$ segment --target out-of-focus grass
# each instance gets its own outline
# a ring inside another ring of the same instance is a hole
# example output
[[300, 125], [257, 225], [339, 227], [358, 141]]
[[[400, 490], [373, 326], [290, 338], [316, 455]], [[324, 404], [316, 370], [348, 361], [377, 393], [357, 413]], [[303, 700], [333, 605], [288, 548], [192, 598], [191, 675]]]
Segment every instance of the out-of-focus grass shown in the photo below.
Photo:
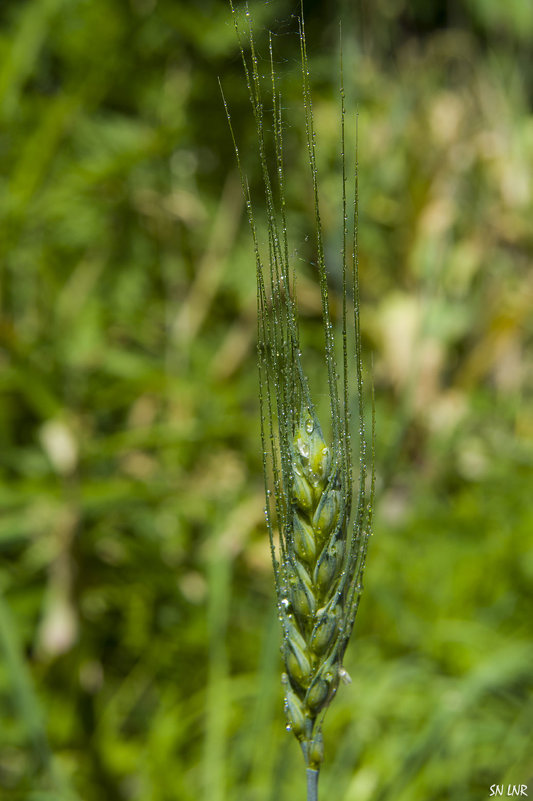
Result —
[[[253, 132], [229, 11], [224, 2], [29, 0], [3, 3], [0, 12], [0, 566], [1, 570], [0, 787], [5, 798], [155, 799], [284, 799], [301, 793], [300, 754], [283, 730], [278, 645], [263, 508], [255, 368], [255, 277], [229, 135], [215, 77], [220, 73], [253, 186], [257, 178]], [[381, 1], [351, 24], [350, 7], [333, 14], [329, 3], [306, 8], [313, 75], [323, 218], [332, 273], [340, 251], [337, 17], [343, 12], [345, 76], [351, 107], [359, 107], [363, 326], [368, 356], [373, 351], [378, 425], [377, 462], [379, 497], [365, 593], [347, 663], [354, 680], [328, 714], [323, 796], [349, 799], [478, 799], [495, 783], [527, 783], [533, 774], [527, 725], [531, 718], [532, 528], [532, 247], [533, 81], [526, 56], [532, 42], [527, 4], [468, 3], [455, 17], [436, 2], [430, 12]], [[303, 268], [299, 286], [308, 347], [318, 347], [319, 294], [305, 237], [312, 225], [312, 199], [302, 187], [297, 39], [287, 3], [253, 3], [251, 9], [259, 29], [273, 26], [286, 106], [291, 245]]]

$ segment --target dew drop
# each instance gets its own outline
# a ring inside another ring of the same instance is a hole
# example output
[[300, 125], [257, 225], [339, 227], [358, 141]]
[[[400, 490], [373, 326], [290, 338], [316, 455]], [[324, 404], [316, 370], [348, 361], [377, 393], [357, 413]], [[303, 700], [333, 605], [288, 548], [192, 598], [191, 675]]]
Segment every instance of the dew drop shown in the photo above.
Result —
[[290, 603], [288, 599], [287, 598], [283, 598], [281, 601], [281, 605], [286, 609], [289, 607]]
[[297, 443], [298, 450], [301, 456], [306, 460], [309, 456], [309, 446], [300, 438], [298, 438]]
[[350, 675], [347, 670], [343, 667], [342, 666], [339, 670], [339, 675], [341, 679], [344, 684], [348, 685], [352, 683], [352, 680]]
[[290, 732], [292, 731], [292, 727], [291, 724], [288, 723], [285, 728], [286, 728], [286, 731]]
[[306, 431], [309, 435], [313, 432], [314, 428], [314, 421], [310, 418], [308, 418], [305, 425]]

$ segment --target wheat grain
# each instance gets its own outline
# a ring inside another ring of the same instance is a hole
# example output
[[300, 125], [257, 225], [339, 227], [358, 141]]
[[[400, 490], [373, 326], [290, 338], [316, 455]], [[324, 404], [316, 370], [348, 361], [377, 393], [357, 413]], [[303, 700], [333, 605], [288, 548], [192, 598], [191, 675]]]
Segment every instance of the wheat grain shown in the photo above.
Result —
[[318, 772], [323, 756], [321, 718], [336, 692], [341, 679], [349, 680], [342, 661], [362, 588], [361, 583], [368, 532], [359, 527], [351, 537], [349, 527], [351, 488], [343, 483], [349, 472], [342, 468], [342, 440], [332, 449], [327, 445], [314, 411], [303, 404], [290, 449], [291, 472], [288, 477], [287, 488], [288, 514], [282, 513], [283, 523], [280, 530], [281, 561], [276, 566], [279, 604], [284, 637], [283, 652], [286, 672], [283, 677], [285, 689], [285, 711], [289, 727], [300, 742], [308, 769]]
[[[324, 358], [329, 396], [331, 436], [327, 442], [320, 425], [302, 363], [298, 315], [294, 293], [294, 271], [290, 264], [285, 205], [281, 102], [270, 37], [270, 105], [276, 168], [274, 181], [268, 167], [261, 80], [249, 13], [246, 9], [250, 66], [246, 58], [236, 14], [232, 8], [255, 121], [267, 210], [269, 255], [266, 268], [260, 250], [248, 183], [244, 176], [227, 106], [224, 100], [241, 175], [253, 240], [257, 273], [259, 387], [266, 499], [266, 519], [270, 540], [278, 605], [283, 634], [285, 709], [288, 727], [300, 742], [307, 768], [309, 801], [317, 798], [318, 772], [323, 759], [322, 721], [341, 679], [350, 681], [342, 663], [360, 600], [367, 545], [372, 523], [373, 469], [367, 457], [362, 377], [357, 246], [358, 215], [357, 166], [355, 170], [354, 213], [351, 246], [348, 241], [344, 128], [345, 113], [341, 63], [341, 116], [343, 241], [341, 338], [343, 351], [341, 389], [339, 385], [320, 213], [313, 120], [303, 14], [299, 26], [306, 137], [315, 212], [315, 241], [324, 333]], [[352, 382], [358, 398], [359, 450], [358, 489], [354, 494], [349, 397]], [[371, 478], [369, 492], [366, 486], [369, 474]]]

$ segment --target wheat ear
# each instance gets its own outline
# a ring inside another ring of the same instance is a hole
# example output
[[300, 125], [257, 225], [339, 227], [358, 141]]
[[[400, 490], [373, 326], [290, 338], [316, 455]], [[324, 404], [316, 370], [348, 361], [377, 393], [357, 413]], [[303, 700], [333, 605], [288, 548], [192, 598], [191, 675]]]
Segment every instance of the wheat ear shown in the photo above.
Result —
[[[320, 214], [313, 120], [303, 14], [299, 21], [303, 98], [308, 157], [315, 212], [315, 242], [324, 334], [324, 362], [329, 398], [331, 436], [326, 441], [316, 412], [303, 366], [294, 283], [294, 269], [290, 266], [285, 207], [281, 101], [270, 38], [270, 127], [272, 131], [276, 169], [272, 180], [268, 164], [261, 80], [249, 11], [245, 5], [250, 66], [247, 59], [237, 17], [230, 0], [255, 122], [266, 204], [268, 228], [268, 267], [261, 254], [248, 184], [244, 175], [226, 101], [225, 106], [245, 196], [254, 247], [257, 280], [259, 388], [266, 500], [265, 514], [269, 534], [283, 644], [286, 725], [299, 740], [306, 761], [308, 801], [316, 801], [319, 769], [323, 759], [322, 720], [341, 680], [350, 681], [342, 663], [360, 600], [368, 539], [371, 530], [374, 487], [372, 460], [367, 457], [362, 378], [357, 245], [358, 216], [357, 161], [356, 157], [353, 227], [350, 245], [348, 236], [344, 131], [345, 110], [341, 59], [341, 117], [343, 238], [342, 261], [342, 313], [340, 323], [343, 359], [341, 380], [338, 375]], [[349, 389], [353, 383], [356, 389], [359, 451], [358, 489], [354, 494]]]

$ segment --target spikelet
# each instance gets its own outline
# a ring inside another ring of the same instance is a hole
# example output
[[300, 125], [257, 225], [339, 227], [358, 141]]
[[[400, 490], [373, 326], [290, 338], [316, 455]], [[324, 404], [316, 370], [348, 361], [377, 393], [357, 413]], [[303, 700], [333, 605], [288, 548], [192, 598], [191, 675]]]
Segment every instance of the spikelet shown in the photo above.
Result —
[[[368, 538], [371, 532], [374, 485], [372, 460], [367, 453], [363, 398], [357, 248], [357, 159], [355, 164], [353, 233], [348, 244], [344, 125], [345, 116], [341, 61], [341, 116], [343, 245], [342, 262], [342, 314], [339, 325], [343, 356], [340, 380], [336, 360], [320, 214], [313, 120], [303, 15], [299, 21], [299, 28], [306, 137], [315, 212], [315, 243], [324, 335], [324, 367], [329, 396], [329, 438], [324, 437], [303, 367], [294, 286], [294, 270], [290, 264], [285, 212], [281, 101], [274, 66], [272, 41], [270, 37], [270, 89], [268, 99], [276, 167], [273, 180], [268, 165], [262, 85], [248, 8], [246, 14], [248, 62], [237, 15], [231, 6], [255, 120], [267, 211], [269, 252], [266, 265], [260, 250], [248, 183], [243, 172], [227, 105], [224, 101], [242, 180], [255, 252], [257, 282], [259, 387], [266, 499], [266, 512], [283, 640], [285, 707], [287, 726], [299, 740], [308, 768], [308, 799], [316, 798], [318, 773], [323, 757], [322, 720], [341, 680], [350, 681], [342, 663], [360, 599]], [[354, 482], [349, 403], [352, 386], [357, 394], [359, 469]]]
[[348, 473], [339, 463], [339, 448], [332, 450], [327, 444], [314, 411], [302, 404], [299, 422], [295, 429], [290, 448], [290, 472], [287, 486], [290, 511], [280, 532], [284, 556], [277, 567], [280, 612], [284, 635], [283, 653], [285, 665], [284, 683], [286, 690], [285, 711], [289, 727], [300, 742], [309, 768], [318, 771], [323, 754], [320, 733], [320, 718], [336, 693], [340, 679], [346, 675], [342, 662], [361, 590], [360, 582], [366, 549], [366, 531], [350, 538], [349, 526], [351, 487], [344, 485]]

